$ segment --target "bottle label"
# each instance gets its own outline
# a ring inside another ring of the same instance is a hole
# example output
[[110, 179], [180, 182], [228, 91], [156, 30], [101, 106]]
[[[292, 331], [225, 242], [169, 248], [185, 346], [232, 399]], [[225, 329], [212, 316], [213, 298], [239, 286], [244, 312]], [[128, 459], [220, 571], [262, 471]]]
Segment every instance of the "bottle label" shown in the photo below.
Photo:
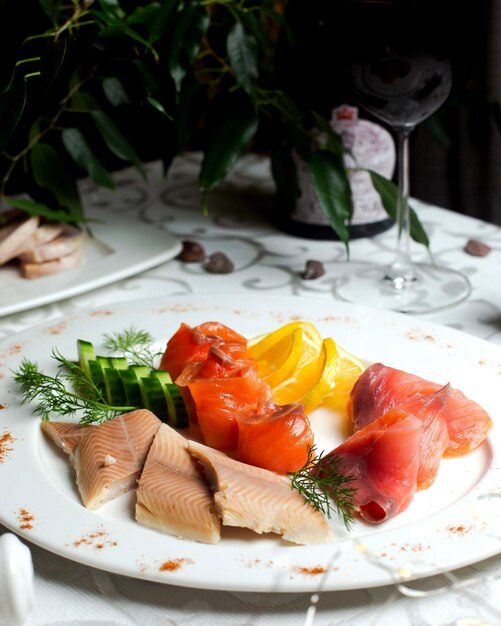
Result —
[[[391, 180], [395, 168], [396, 154], [394, 141], [390, 133], [378, 124], [358, 118], [358, 108], [342, 105], [332, 111], [331, 126], [340, 137], [347, 152], [344, 156], [344, 161], [347, 168], [362, 168], [372, 170]], [[351, 225], [362, 225], [380, 222], [389, 217], [383, 207], [379, 194], [374, 189], [369, 174], [363, 171], [350, 171], [348, 175], [352, 191], [353, 209]], [[296, 221], [304, 223], [329, 226], [329, 222], [319, 205], [312, 186], [307, 166], [298, 156], [294, 155], [298, 173], [298, 177], [301, 193], [291, 218]]]

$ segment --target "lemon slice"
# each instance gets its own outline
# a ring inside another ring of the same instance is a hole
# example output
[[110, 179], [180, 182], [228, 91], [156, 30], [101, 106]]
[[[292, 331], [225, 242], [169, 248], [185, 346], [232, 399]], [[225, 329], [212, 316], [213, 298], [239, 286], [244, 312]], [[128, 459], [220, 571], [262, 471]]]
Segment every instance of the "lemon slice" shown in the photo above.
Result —
[[321, 354], [322, 338], [313, 324], [299, 321], [287, 324], [261, 338], [256, 342], [251, 342], [249, 349], [250, 355], [257, 360], [259, 375], [272, 387], [275, 401], [279, 404], [286, 404], [292, 402], [298, 402], [318, 379], [322, 367]]
[[361, 361], [338, 345], [335, 344], [336, 352], [334, 357], [331, 356], [332, 364], [326, 363], [332, 383], [330, 390], [327, 391], [322, 402], [328, 407], [345, 414], [346, 412], [346, 405], [350, 395], [353, 386], [365, 369], [365, 367]]

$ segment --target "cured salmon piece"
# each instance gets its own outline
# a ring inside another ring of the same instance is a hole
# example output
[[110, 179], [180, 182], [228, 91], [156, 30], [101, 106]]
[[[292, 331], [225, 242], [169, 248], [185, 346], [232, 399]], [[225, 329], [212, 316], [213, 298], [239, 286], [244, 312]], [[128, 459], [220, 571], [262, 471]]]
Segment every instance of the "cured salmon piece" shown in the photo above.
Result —
[[30, 279], [39, 278], [70, 270], [80, 265], [81, 261], [81, 254], [79, 250], [76, 250], [75, 252], [59, 258], [48, 261], [37, 263], [33, 263], [25, 261], [21, 261], [21, 273], [24, 278]]
[[76, 480], [84, 506], [90, 509], [96, 509], [108, 501], [136, 487], [136, 483], [143, 468], [148, 452], [161, 423], [159, 419], [148, 410], [140, 409], [114, 418], [101, 424], [86, 429], [87, 433], [81, 440], [74, 452], [74, 464], [76, 471]]
[[248, 528], [259, 534], [270, 532], [281, 534], [286, 541], [299, 544], [314, 544], [333, 541], [333, 535], [322, 513], [312, 508], [297, 491], [293, 491], [289, 480], [270, 471], [245, 464], [230, 458], [223, 453], [212, 449], [193, 441], [189, 441], [188, 448], [191, 454], [203, 465], [206, 476], [214, 492], [214, 499], [220, 516], [224, 525]]
[[[83, 237], [82, 232], [76, 228], [69, 225], [64, 225], [61, 232], [56, 236], [47, 240], [43, 241], [43, 235], [48, 235], [52, 234], [53, 230], [46, 230], [42, 235], [42, 241], [29, 247], [23, 247], [23, 251], [20, 255], [20, 261], [28, 263], [42, 263], [62, 258], [74, 254], [80, 250]], [[34, 236], [36, 236], [38, 231], [35, 231]]]
[[193, 328], [183, 323], [170, 339], [167, 344], [165, 351], [162, 357], [159, 369], [169, 372], [173, 380], [177, 379], [188, 364], [207, 360], [211, 346], [224, 347], [225, 352], [236, 358], [243, 358], [247, 356], [247, 339], [226, 326], [218, 322], [206, 322]]
[[238, 417], [256, 413], [258, 404], [272, 399], [272, 389], [258, 375], [254, 369], [247, 367], [230, 376], [211, 378], [198, 378], [187, 384], [194, 406], [199, 427], [205, 443], [210, 446], [220, 449], [235, 449], [238, 441]]
[[242, 462], [273, 471], [279, 474], [296, 471], [303, 467], [308, 459], [308, 453], [314, 444], [314, 436], [302, 404], [279, 405], [272, 403], [262, 403], [258, 408], [258, 413], [237, 417], [238, 434], [237, 457]]
[[67, 422], [42, 421], [41, 424], [42, 431], [54, 442], [56, 446], [63, 450], [70, 458], [72, 460], [76, 448], [82, 439], [88, 432], [88, 427], [81, 426], [75, 423]]
[[[388, 411], [411, 400], [439, 390], [442, 386], [412, 374], [376, 363], [365, 370], [353, 387], [347, 407], [348, 414], [352, 421], [355, 430], [361, 429]], [[444, 453], [446, 457], [460, 456], [474, 449], [484, 441], [492, 425], [492, 420], [485, 410], [474, 401], [467, 398], [461, 391], [451, 388], [445, 417], [448, 429], [449, 443]]]
[[423, 396], [403, 405], [398, 406], [349, 437], [326, 457], [336, 456], [340, 459], [339, 472], [352, 477], [350, 486], [356, 490], [354, 495], [358, 512], [363, 519], [372, 523], [382, 522], [405, 510], [412, 500], [416, 490], [428, 488], [435, 479], [443, 453], [448, 444], [448, 434], [445, 416], [450, 389], [446, 386], [437, 392]]
[[180, 537], [212, 544], [220, 540], [220, 523], [216, 511], [211, 491], [204, 479], [199, 465], [188, 451], [188, 444], [185, 438], [166, 424], [161, 424], [149, 452], [137, 489], [136, 520], [151, 528]]
[[36, 216], [6, 224], [0, 229], [0, 265], [1, 265], [16, 257], [23, 248], [26, 243], [37, 229], [39, 225], [39, 218]]

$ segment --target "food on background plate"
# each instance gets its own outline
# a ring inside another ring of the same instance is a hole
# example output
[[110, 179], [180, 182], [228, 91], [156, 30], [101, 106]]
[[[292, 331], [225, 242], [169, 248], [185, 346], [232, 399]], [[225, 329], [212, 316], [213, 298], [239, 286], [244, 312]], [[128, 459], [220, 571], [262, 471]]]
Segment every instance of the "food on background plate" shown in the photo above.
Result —
[[68, 270], [78, 266], [81, 260], [81, 248], [83, 235], [78, 229], [69, 225], [49, 222], [41, 222], [39, 217], [22, 217], [16, 212], [12, 212], [6, 224], [0, 228], [0, 266], [10, 261], [18, 260], [21, 275], [26, 278], [37, 278]]
[[[361, 429], [388, 411], [411, 400], [440, 390], [440, 385], [410, 373], [386, 366], [380, 363], [374, 363], [364, 372], [353, 387], [347, 409], [355, 430]], [[473, 450], [484, 441], [492, 425], [491, 417], [475, 402], [469, 399], [459, 390], [451, 389], [444, 416], [447, 424], [449, 440], [444, 456], [448, 457], [459, 456]]]

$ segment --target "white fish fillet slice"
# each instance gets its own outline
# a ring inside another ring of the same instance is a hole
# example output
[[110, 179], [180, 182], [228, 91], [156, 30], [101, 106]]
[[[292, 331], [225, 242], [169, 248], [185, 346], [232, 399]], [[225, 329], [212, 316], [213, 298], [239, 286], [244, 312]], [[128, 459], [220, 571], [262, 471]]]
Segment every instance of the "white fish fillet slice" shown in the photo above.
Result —
[[69, 225], [63, 225], [61, 233], [57, 236], [48, 240], [35, 245], [28, 249], [24, 249], [20, 257], [21, 261], [29, 263], [42, 263], [55, 260], [75, 253], [80, 249], [83, 236], [81, 232], [76, 228]]
[[21, 261], [21, 272], [24, 278], [31, 279], [44, 277], [72, 269], [79, 266], [81, 262], [81, 253], [79, 249], [73, 253], [50, 261], [32, 263], [24, 261]]
[[198, 464], [188, 451], [188, 442], [183, 436], [163, 423], [156, 435], [147, 458], [137, 489], [136, 520], [144, 525], [175, 536], [213, 544], [220, 540], [220, 525], [211, 491], [205, 480]]
[[71, 461], [73, 461], [74, 452], [81, 440], [88, 432], [88, 427], [83, 427], [77, 424], [69, 422], [64, 422], [42, 421], [41, 424], [42, 431], [62, 450], [69, 455]]
[[[74, 452], [74, 464], [76, 471], [76, 480], [84, 506], [90, 509], [96, 509], [108, 501], [136, 487], [139, 476], [154, 438], [161, 424], [160, 420], [152, 413], [144, 408], [114, 418], [97, 426], [90, 427], [87, 434], [81, 440]], [[111, 457], [115, 462], [108, 462]]]
[[220, 452], [193, 441], [189, 441], [188, 446], [189, 451], [203, 465], [207, 478], [212, 486], [218, 511], [224, 525], [249, 528], [257, 533], [274, 532], [282, 535], [285, 540], [299, 544], [314, 544], [331, 542], [334, 538], [324, 515], [307, 504], [298, 492], [291, 489], [290, 481], [285, 477], [266, 470], [245, 464], [230, 458]]
[[27, 219], [9, 224], [0, 229], [0, 265], [1, 265], [16, 257], [23, 248], [25, 244], [31, 237], [38, 227], [39, 221], [39, 217], [31, 217]]

